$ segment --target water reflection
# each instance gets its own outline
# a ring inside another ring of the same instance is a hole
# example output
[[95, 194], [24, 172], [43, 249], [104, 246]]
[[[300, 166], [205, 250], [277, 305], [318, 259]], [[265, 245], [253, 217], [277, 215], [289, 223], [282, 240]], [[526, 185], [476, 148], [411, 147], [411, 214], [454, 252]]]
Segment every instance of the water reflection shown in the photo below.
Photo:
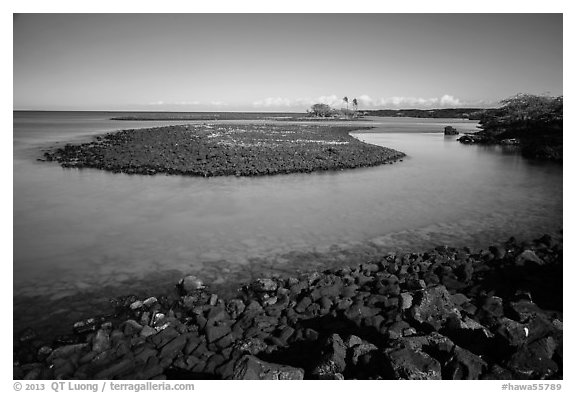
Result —
[[[516, 152], [498, 147], [463, 145], [441, 133], [445, 124], [453, 124], [462, 132], [476, 127], [471, 122], [417, 119], [377, 119], [374, 130], [355, 134], [359, 139], [404, 151], [409, 156], [400, 163], [356, 170], [253, 178], [199, 178], [172, 176], [146, 176], [115, 174], [94, 170], [63, 169], [55, 164], [34, 162], [41, 147], [59, 140], [78, 140], [120, 127], [137, 127], [138, 123], [119, 123], [88, 115], [45, 121], [42, 117], [15, 119], [14, 140], [14, 288], [15, 302], [29, 307], [31, 313], [35, 304], [48, 310], [68, 295], [80, 299], [82, 294], [93, 294], [105, 288], [102, 296], [124, 294], [150, 284], [156, 276], [158, 282], [186, 272], [196, 272], [215, 285], [233, 284], [265, 271], [293, 272], [299, 269], [329, 267], [341, 263], [351, 263], [377, 251], [400, 249], [420, 249], [438, 244], [465, 245], [482, 247], [510, 236], [530, 238], [562, 228], [562, 169], [560, 165], [535, 163], [524, 159]], [[40, 295], [44, 302], [29, 299]], [[143, 122], [145, 126], [166, 124]]]

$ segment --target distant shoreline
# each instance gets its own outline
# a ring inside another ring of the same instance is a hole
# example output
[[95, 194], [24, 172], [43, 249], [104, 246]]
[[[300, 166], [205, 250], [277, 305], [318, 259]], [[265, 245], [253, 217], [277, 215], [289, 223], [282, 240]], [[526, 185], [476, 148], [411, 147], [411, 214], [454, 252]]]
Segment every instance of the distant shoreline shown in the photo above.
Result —
[[[284, 117], [294, 119], [302, 118], [310, 115], [304, 112], [269, 112], [247, 111], [200, 111], [196, 112], [184, 111], [129, 111], [107, 110], [13, 110], [13, 113], [35, 112], [40, 113], [52, 112], [53, 113], [99, 113], [124, 114], [126, 116], [119, 116], [110, 118], [110, 120], [127, 121], [189, 120], [240, 120], [274, 118], [279, 118]], [[359, 113], [363, 113], [363, 116], [376, 117], [428, 118], [443, 119], [452, 119], [477, 120], [476, 115], [469, 116], [477, 112], [495, 110], [492, 108], [443, 108], [441, 109], [390, 109], [368, 110], [360, 110]], [[331, 120], [328, 118], [322, 118], [322, 120]], [[360, 117], [359, 120], [368, 120]], [[314, 120], [313, 117], [308, 120]], [[355, 119], [349, 119], [351, 122]]]

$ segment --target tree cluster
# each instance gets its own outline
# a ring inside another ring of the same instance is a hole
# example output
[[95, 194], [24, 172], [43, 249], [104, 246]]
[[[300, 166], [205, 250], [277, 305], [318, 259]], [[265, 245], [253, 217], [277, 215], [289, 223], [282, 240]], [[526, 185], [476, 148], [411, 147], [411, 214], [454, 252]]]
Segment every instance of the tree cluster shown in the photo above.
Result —
[[311, 110], [311, 111], [314, 116], [321, 117], [326, 117], [331, 116], [333, 112], [332, 108], [329, 105], [325, 104], [320, 103], [312, 105]]
[[523, 94], [519, 94], [513, 97], [501, 101], [503, 106], [494, 111], [487, 111], [481, 116], [480, 123], [483, 129], [487, 131], [509, 131], [513, 129], [519, 130], [524, 129], [561, 129], [563, 120], [563, 96], [555, 97], [541, 95]]
[[338, 113], [339, 112], [347, 117], [355, 117], [358, 109], [358, 101], [355, 97], [352, 101], [353, 110], [351, 111], [348, 107], [349, 101], [348, 97], [344, 97], [342, 101], [346, 103], [346, 109], [342, 109], [339, 111], [332, 109], [329, 105], [320, 103], [312, 105], [308, 112], [317, 117], [328, 117]]

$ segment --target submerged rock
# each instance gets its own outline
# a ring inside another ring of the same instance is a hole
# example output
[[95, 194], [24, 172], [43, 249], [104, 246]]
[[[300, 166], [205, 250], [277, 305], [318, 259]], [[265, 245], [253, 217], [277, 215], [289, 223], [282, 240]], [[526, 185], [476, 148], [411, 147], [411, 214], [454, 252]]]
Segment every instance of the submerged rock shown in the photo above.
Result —
[[184, 293], [185, 294], [189, 294], [194, 292], [198, 290], [204, 289], [205, 287], [204, 283], [198, 278], [195, 276], [189, 275], [180, 280], [179, 284], [178, 284], [181, 289]]

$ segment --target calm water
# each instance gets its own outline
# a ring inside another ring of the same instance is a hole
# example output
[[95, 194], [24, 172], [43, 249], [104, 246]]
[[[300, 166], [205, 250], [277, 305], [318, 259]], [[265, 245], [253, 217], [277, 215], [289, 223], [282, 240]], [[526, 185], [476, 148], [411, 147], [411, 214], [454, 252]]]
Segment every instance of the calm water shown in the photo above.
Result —
[[496, 147], [466, 146], [440, 132], [450, 123], [460, 130], [475, 130], [475, 123], [453, 120], [375, 118], [371, 125], [377, 129], [355, 135], [358, 139], [404, 151], [408, 156], [403, 162], [371, 168], [327, 173], [286, 175], [256, 178], [189, 178], [174, 176], [131, 176], [94, 170], [63, 169], [56, 164], [36, 161], [44, 149], [60, 142], [88, 140], [93, 135], [116, 129], [157, 126], [176, 122], [120, 122], [108, 120], [110, 113], [50, 113], [14, 113], [14, 285], [15, 327], [36, 322], [35, 307], [42, 307], [46, 317], [68, 314], [71, 301], [105, 289], [106, 296], [125, 294], [127, 289], [136, 290], [139, 282], [158, 282], [169, 272], [171, 278], [192, 271], [217, 286], [248, 279], [264, 270], [289, 271], [338, 264], [361, 248], [373, 250], [421, 249], [438, 244], [484, 247], [512, 236], [528, 239], [547, 233], [558, 233], [562, 227], [562, 165], [536, 163]]

